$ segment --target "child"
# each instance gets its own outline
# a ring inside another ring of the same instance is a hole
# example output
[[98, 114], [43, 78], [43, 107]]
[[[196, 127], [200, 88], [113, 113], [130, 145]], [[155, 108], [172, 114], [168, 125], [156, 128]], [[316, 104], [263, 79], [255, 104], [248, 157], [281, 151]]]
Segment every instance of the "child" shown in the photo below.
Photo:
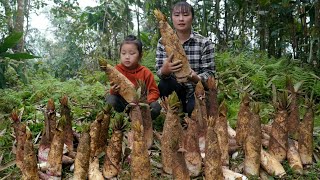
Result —
[[[152, 73], [147, 67], [140, 65], [140, 62], [142, 58], [142, 42], [132, 35], [128, 35], [120, 45], [120, 64], [116, 65], [115, 68], [124, 75], [137, 87], [138, 80], [142, 80], [146, 84], [147, 90], [147, 102], [149, 103], [151, 111], [151, 116], [153, 120], [160, 114], [161, 106], [157, 101], [160, 95], [159, 90], [156, 83], [154, 79], [154, 75]], [[112, 105], [114, 109], [118, 112], [123, 112], [128, 103], [125, 99], [118, 94], [119, 88], [116, 82], [110, 82], [111, 87], [110, 88], [110, 94], [106, 98], [107, 103]]]

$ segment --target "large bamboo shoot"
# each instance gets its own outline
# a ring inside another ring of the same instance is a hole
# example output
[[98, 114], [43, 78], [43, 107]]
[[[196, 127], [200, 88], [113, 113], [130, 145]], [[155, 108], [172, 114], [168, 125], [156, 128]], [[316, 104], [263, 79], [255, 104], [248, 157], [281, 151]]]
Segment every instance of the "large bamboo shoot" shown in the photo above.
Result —
[[131, 127], [133, 137], [131, 157], [131, 167], [130, 171], [131, 177], [132, 180], [147, 180], [151, 179], [151, 166], [148, 151], [147, 145], [144, 137], [144, 133], [143, 120], [140, 108], [138, 104], [132, 104], [130, 110], [130, 114], [129, 114], [131, 121], [132, 126]]
[[[180, 102], [176, 93], [174, 92], [167, 98], [163, 99], [161, 103], [162, 107], [166, 110], [166, 115], [163, 130], [161, 141], [161, 158], [163, 166], [163, 169], [165, 173], [172, 174], [172, 168], [173, 150], [171, 144], [172, 146], [173, 137], [180, 137], [183, 131], [182, 132], [182, 127], [180, 123], [179, 112]], [[182, 141], [182, 139], [178, 139], [180, 140], [175, 140], [178, 142]]]
[[191, 118], [187, 117], [185, 117], [185, 121], [187, 124], [187, 129], [184, 136], [184, 141], [183, 146], [186, 151], [184, 154], [185, 159], [187, 167], [190, 173], [190, 176], [194, 177], [198, 176], [201, 172], [202, 162], [202, 158], [200, 153], [199, 142], [199, 126], [198, 122]]
[[119, 85], [120, 89], [119, 90], [119, 94], [129, 103], [136, 101], [137, 97], [136, 98], [136, 93], [134, 84], [127, 78], [115, 68], [112, 65], [108, 64], [107, 63], [105, 60], [101, 59], [99, 61], [100, 67], [103, 71], [104, 70], [109, 79], [110, 82], [118, 83], [116, 84]]
[[312, 164], [313, 148], [313, 138], [314, 118], [314, 110], [313, 103], [309, 102], [307, 110], [300, 125], [299, 130], [299, 138], [298, 142], [299, 148], [298, 150], [301, 158], [301, 160], [304, 165], [311, 164]]
[[208, 90], [207, 107], [207, 112], [208, 116], [210, 116], [214, 117], [218, 115], [218, 100], [217, 93], [218, 93], [216, 80], [215, 79], [214, 77], [209, 77], [207, 81]]
[[299, 108], [297, 102], [297, 88], [296, 90], [290, 77], [287, 77], [286, 81], [286, 85], [288, 90], [290, 94], [290, 102], [288, 116], [288, 135], [289, 137], [294, 139], [297, 140], [298, 136], [298, 130], [300, 119], [299, 112]]
[[229, 147], [229, 139], [227, 135], [226, 134], [228, 131], [228, 126], [227, 121], [228, 123], [227, 116], [227, 109], [225, 101], [223, 101], [220, 106], [219, 109], [219, 115], [217, 119], [216, 118], [215, 128], [215, 132], [216, 132], [220, 148], [221, 155], [221, 159], [222, 165], [228, 167], [229, 165], [229, 155], [228, 151]]
[[224, 180], [248, 180], [248, 179], [245, 175], [235, 172], [231, 170], [226, 167], [223, 166], [222, 169]]
[[247, 136], [244, 142], [245, 157], [244, 164], [244, 174], [248, 176], [249, 177], [253, 176], [254, 177], [259, 177], [260, 163], [261, 154], [260, 156], [261, 148], [261, 122], [259, 114], [259, 106], [255, 103], [253, 107], [254, 110], [251, 117], [252, 117], [248, 124], [247, 128], [248, 126], [247, 132], [248, 130]]
[[144, 81], [140, 80], [138, 80], [139, 89], [141, 90], [141, 93], [139, 101], [140, 103], [140, 109], [141, 113], [143, 116], [142, 120], [143, 120], [144, 138], [146, 141], [146, 142], [148, 149], [150, 149], [153, 143], [153, 128], [152, 123], [151, 110], [149, 105], [148, 104], [147, 100], [148, 92], [147, 87]]
[[105, 113], [101, 112], [96, 116], [96, 119], [91, 123], [90, 128], [90, 139], [91, 137], [90, 144], [90, 158], [92, 161], [93, 157], [98, 156], [97, 151], [100, 148], [99, 145], [101, 129], [101, 123], [103, 119]]
[[[172, 171], [173, 179], [189, 180], [190, 178], [189, 173], [184, 156], [184, 154], [185, 150], [183, 148], [179, 148], [179, 142], [175, 140], [181, 139], [180, 138], [182, 137], [175, 137], [171, 142], [173, 156], [172, 163]], [[180, 136], [182, 135], [181, 133]]]
[[107, 147], [105, 151], [105, 157], [103, 167], [103, 176], [108, 179], [117, 176], [120, 171], [120, 163], [122, 156], [122, 151], [123, 131], [125, 127], [124, 116], [123, 112], [117, 116], [116, 116], [112, 124], [113, 132], [109, 141]]
[[176, 77], [178, 82], [187, 82], [187, 77], [191, 74], [191, 70], [189, 62], [186, 54], [175, 31], [173, 30], [167, 21], [167, 19], [161, 11], [156, 9], [155, 11], [154, 9], [154, 14], [159, 23], [159, 27], [161, 35], [161, 41], [165, 48], [166, 52], [168, 56], [172, 54], [173, 54], [173, 62], [180, 60], [182, 61], [182, 67], [180, 71], [174, 73]]
[[280, 162], [282, 162], [286, 157], [287, 149], [288, 145], [287, 120], [288, 115], [287, 110], [287, 102], [288, 104], [287, 97], [288, 99], [287, 93], [284, 93], [280, 94], [279, 92], [279, 97], [278, 104], [276, 104], [276, 113], [274, 121], [273, 121], [271, 130], [270, 135], [270, 139], [269, 143], [268, 152], [272, 155]]
[[250, 99], [248, 94], [246, 93], [245, 93], [242, 98], [241, 105], [240, 103], [240, 108], [238, 114], [237, 120], [236, 135], [236, 140], [238, 144], [242, 146], [245, 140], [247, 134], [248, 124], [249, 121], [251, 117], [250, 104]]
[[70, 154], [74, 153], [73, 150], [73, 139], [74, 139], [72, 127], [72, 119], [71, 110], [68, 102], [68, 98], [67, 96], [63, 96], [60, 100], [61, 107], [61, 113], [60, 111], [61, 117], [65, 117], [64, 134], [64, 142], [67, 146], [68, 149]]
[[206, 179], [210, 179], [223, 180], [224, 178], [222, 170], [221, 155], [219, 143], [217, 136], [217, 135], [214, 129], [215, 123], [213, 117], [209, 116], [208, 121], [208, 127], [206, 135], [206, 140], [204, 166], [204, 171]]
[[33, 145], [32, 136], [31, 132], [28, 129], [26, 132], [26, 140], [24, 146], [24, 158], [22, 175], [22, 179], [25, 180], [38, 180], [39, 178], [37, 164], [37, 159], [35, 154]]
[[24, 148], [24, 144], [26, 140], [26, 125], [22, 123], [21, 124], [21, 120], [19, 117], [17, 112], [15, 111], [14, 110], [11, 114], [11, 118], [13, 122], [13, 125], [16, 142], [16, 161], [17, 167], [21, 170], [23, 170]]
[[99, 159], [98, 157], [94, 157], [92, 161], [92, 162], [89, 163], [88, 178], [88, 180], [104, 180], [104, 178], [101, 172], [100, 173], [99, 164]]
[[80, 141], [77, 148], [77, 152], [75, 160], [75, 166], [73, 179], [76, 180], [86, 180], [88, 176], [89, 165], [90, 159], [90, 140], [89, 127], [82, 132], [80, 139]]
[[51, 144], [48, 156], [48, 167], [47, 171], [46, 171], [48, 175], [57, 177], [61, 177], [62, 173], [62, 159], [63, 155], [64, 139], [64, 128], [66, 121], [64, 115], [59, 121]]
[[45, 113], [45, 121], [44, 130], [42, 134], [42, 136], [39, 147], [38, 154], [39, 163], [42, 163], [47, 162], [48, 155], [51, 143], [55, 132], [56, 126], [56, 116], [55, 105], [53, 99], [49, 99], [47, 105]]
[[196, 86], [195, 91], [195, 105], [194, 109], [198, 109], [198, 117], [197, 117], [200, 129], [203, 133], [205, 133], [207, 128], [207, 121], [206, 123], [207, 117], [207, 113], [206, 100], [205, 91], [203, 86], [201, 82], [202, 81], [199, 81]]
[[261, 149], [261, 167], [269, 173], [267, 174], [271, 174], [275, 176], [276, 177], [280, 177], [280, 178], [286, 174], [286, 173], [283, 167], [279, 161], [272, 155], [265, 151], [266, 150]]
[[101, 126], [99, 135], [98, 148], [96, 151], [96, 154], [99, 154], [104, 151], [107, 145], [107, 140], [109, 136], [109, 130], [110, 120], [112, 112], [112, 106], [108, 104], [107, 106], [103, 108], [103, 114], [104, 114], [101, 122]]
[[298, 174], [302, 174], [303, 172], [303, 167], [299, 153], [296, 147], [295, 146], [294, 140], [288, 139], [288, 148], [287, 157], [288, 163], [291, 168], [294, 172]]

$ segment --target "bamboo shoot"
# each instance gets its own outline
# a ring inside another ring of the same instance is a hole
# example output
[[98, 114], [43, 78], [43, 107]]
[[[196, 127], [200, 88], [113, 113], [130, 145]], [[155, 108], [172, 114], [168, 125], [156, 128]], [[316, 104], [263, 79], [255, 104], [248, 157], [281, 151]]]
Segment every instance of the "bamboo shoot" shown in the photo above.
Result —
[[159, 23], [159, 27], [161, 35], [161, 41], [165, 48], [166, 52], [168, 56], [172, 54], [173, 54], [173, 62], [180, 60], [182, 61], [182, 66], [181, 70], [175, 73], [178, 82], [183, 83], [183, 82], [187, 82], [187, 77], [191, 74], [191, 70], [189, 62], [186, 54], [175, 31], [173, 30], [167, 21], [167, 19], [161, 11], [156, 9], [155, 11], [154, 9], [154, 14]]

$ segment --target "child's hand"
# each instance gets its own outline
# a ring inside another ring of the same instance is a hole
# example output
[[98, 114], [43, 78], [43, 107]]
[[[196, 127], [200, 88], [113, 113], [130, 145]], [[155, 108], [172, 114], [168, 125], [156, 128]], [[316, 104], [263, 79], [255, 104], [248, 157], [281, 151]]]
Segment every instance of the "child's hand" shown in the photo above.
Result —
[[119, 85], [114, 83], [114, 82], [111, 81], [110, 84], [110, 89], [113, 93], [118, 94], [120, 89], [120, 86]]

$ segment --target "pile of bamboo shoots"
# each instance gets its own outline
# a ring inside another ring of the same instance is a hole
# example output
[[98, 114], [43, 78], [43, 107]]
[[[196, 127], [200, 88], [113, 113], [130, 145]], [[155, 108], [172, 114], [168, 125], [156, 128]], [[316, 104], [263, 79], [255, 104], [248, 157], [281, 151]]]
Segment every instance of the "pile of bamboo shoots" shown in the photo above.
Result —
[[[308, 107], [303, 119], [300, 123], [298, 132], [298, 140], [288, 135], [289, 128], [287, 124], [290, 113], [290, 96], [286, 93], [278, 93], [275, 103], [275, 115], [271, 124], [261, 124], [259, 113], [260, 108], [258, 103], [251, 102], [249, 94], [243, 94], [238, 116], [237, 129], [232, 129], [228, 123], [227, 116], [228, 112], [226, 102], [218, 103], [216, 82], [214, 78], [209, 78], [207, 82], [208, 93], [204, 93], [204, 87], [201, 82], [197, 83], [195, 94], [195, 107], [191, 116], [181, 119], [181, 105], [176, 93], [174, 92], [168, 97], [161, 100], [165, 119], [163, 131], [159, 133], [161, 161], [161, 167], [163, 173], [176, 179], [187, 179], [201, 177], [208, 179], [245, 179], [253, 177], [267, 178], [271, 176], [281, 178], [286, 174], [282, 162], [286, 159], [294, 172], [301, 174], [305, 165], [313, 163], [312, 159], [313, 105], [311, 101], [307, 102]], [[84, 126], [80, 137], [76, 136], [71, 127], [73, 122], [67, 96], [62, 97], [60, 101], [60, 116], [57, 116], [53, 100], [49, 99], [45, 112], [45, 124], [38, 151], [38, 159], [35, 153], [31, 134], [25, 124], [21, 120], [17, 112], [13, 112], [11, 116], [16, 138], [16, 163], [22, 172], [23, 179], [62, 179], [62, 170], [72, 166], [73, 179], [108, 179], [121, 176], [124, 163], [128, 163], [130, 167], [130, 179], [150, 179], [159, 177], [153, 177], [150, 150], [154, 144], [152, 126], [149, 107], [145, 102], [145, 88], [141, 82], [140, 87], [135, 93], [136, 100], [130, 103], [128, 107], [128, 115], [119, 112], [112, 118], [112, 108], [108, 105], [98, 114], [93, 122]], [[243, 166], [236, 169], [230, 166], [231, 155], [239, 152], [244, 152]], [[126, 117], [131, 121], [131, 128], [127, 128]], [[181, 120], [186, 121], [187, 127], [182, 127]], [[111, 136], [107, 133], [110, 129], [112, 132]], [[129, 153], [125, 153], [125, 149], [130, 149]]]

